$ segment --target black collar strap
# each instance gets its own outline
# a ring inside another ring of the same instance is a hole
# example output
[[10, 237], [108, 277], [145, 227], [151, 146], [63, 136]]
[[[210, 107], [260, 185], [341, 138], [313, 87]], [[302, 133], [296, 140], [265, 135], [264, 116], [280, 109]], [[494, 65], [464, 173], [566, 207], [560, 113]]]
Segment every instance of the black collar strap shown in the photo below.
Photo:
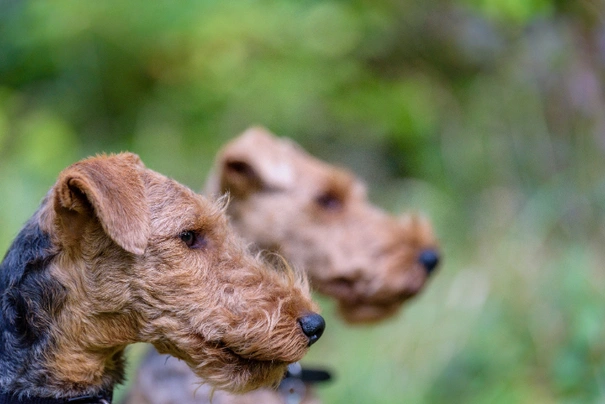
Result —
[[0, 393], [0, 404], [111, 404], [112, 400], [113, 392], [102, 392], [97, 395], [85, 395], [69, 398], [57, 398], [35, 397], [27, 397], [19, 398], [19, 396], [12, 393]]
[[326, 369], [310, 368], [304, 368], [297, 362], [288, 366], [288, 370], [286, 374], [285, 379], [298, 379], [307, 384], [313, 385], [314, 384], [330, 381], [332, 377], [330, 372]]
[[329, 371], [321, 369], [305, 369], [297, 362], [289, 365], [286, 375], [279, 385], [278, 390], [285, 402], [288, 403], [298, 404], [302, 402], [309, 392], [308, 388], [313, 384], [325, 382], [331, 380], [331, 375]]

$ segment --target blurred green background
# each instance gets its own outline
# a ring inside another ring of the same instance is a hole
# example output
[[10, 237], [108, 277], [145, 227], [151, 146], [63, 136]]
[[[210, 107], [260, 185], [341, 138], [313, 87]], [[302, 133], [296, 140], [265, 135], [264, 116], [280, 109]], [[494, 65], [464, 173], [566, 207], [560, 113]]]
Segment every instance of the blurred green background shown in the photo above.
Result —
[[424, 293], [390, 321], [374, 327], [349, 327], [338, 320], [331, 301], [320, 298], [329, 328], [304, 362], [333, 369], [336, 380], [317, 391], [325, 403], [605, 403], [605, 99], [603, 89], [605, 66], [605, 5], [599, 0], [405, 0], [156, 1], [0, 0], [0, 255], [4, 251], [63, 168], [81, 158], [101, 152], [134, 151], [151, 168], [200, 190], [219, 147], [251, 124], [263, 124], [279, 135], [292, 137], [317, 157], [348, 167], [369, 183], [372, 200], [394, 213], [418, 209], [432, 218], [443, 247], [445, 262]]

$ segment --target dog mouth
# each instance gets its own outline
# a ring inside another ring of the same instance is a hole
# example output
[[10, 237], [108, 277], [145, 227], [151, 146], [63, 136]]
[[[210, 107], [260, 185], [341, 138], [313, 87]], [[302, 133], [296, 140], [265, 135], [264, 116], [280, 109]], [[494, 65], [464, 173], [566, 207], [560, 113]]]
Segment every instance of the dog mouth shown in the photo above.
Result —
[[254, 353], [246, 354], [238, 353], [236, 349], [226, 342], [222, 340], [207, 340], [201, 335], [196, 335], [196, 339], [200, 342], [200, 346], [203, 346], [206, 351], [211, 353], [211, 356], [224, 363], [225, 367], [232, 365], [244, 368], [253, 368], [259, 366], [273, 365], [278, 366], [282, 365], [287, 366], [288, 362], [278, 359], [279, 358], [262, 359], [255, 357]]
[[389, 291], [379, 290], [371, 293], [367, 292], [368, 287], [360, 282], [356, 282], [343, 279], [335, 279], [316, 286], [319, 291], [324, 294], [336, 298], [340, 304], [350, 306], [387, 306], [398, 305], [413, 297], [420, 292], [421, 287], [405, 287], [399, 290], [393, 290]]
[[417, 295], [421, 288], [404, 288], [400, 290], [387, 292], [381, 291], [372, 294], [364, 293], [364, 285], [346, 280], [338, 279], [324, 283], [321, 287], [316, 287], [320, 292], [326, 295], [334, 297], [338, 300], [338, 304], [339, 312], [345, 320], [350, 323], [368, 323], [377, 322], [391, 316], [396, 313], [403, 303]]
[[338, 307], [339, 313], [347, 323], [354, 324], [367, 324], [381, 321], [394, 315], [401, 306], [401, 302], [399, 302], [388, 304], [355, 304], [351, 305], [340, 303]]
[[265, 365], [278, 366], [287, 366], [288, 362], [276, 359], [267, 360], [254, 358], [252, 355], [246, 355], [237, 353], [233, 348], [229, 347], [226, 343], [222, 342], [216, 342], [215, 345], [217, 349], [218, 349], [228, 358], [227, 363], [236, 363], [239, 365], [246, 367], [265, 366]]

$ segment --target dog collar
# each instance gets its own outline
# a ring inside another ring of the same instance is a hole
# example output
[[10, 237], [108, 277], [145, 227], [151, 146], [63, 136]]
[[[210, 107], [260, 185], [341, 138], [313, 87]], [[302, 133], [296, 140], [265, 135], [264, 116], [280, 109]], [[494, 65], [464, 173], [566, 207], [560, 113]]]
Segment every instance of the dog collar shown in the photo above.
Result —
[[36, 397], [25, 397], [19, 398], [19, 396], [11, 392], [5, 393], [0, 393], [0, 404], [111, 404], [113, 395], [113, 391], [109, 392], [102, 392], [97, 395], [85, 395], [68, 398], [58, 398]]
[[286, 375], [279, 385], [278, 390], [286, 404], [298, 404], [302, 402], [306, 395], [310, 386], [319, 383], [325, 382], [331, 380], [332, 377], [329, 371], [322, 369], [316, 369], [304, 368], [297, 362], [289, 365]]

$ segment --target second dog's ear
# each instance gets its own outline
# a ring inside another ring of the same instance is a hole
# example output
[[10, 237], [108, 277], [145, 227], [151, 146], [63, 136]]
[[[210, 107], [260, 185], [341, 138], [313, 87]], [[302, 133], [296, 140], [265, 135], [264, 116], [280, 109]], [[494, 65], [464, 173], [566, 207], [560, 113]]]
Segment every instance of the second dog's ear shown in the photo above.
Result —
[[215, 167], [216, 175], [212, 177], [207, 188], [210, 193], [220, 193], [229, 192], [234, 198], [244, 198], [253, 193], [263, 190], [273, 190], [284, 189], [292, 185], [294, 176], [290, 162], [286, 160], [287, 153], [284, 153], [284, 148], [289, 146], [265, 129], [260, 127], [252, 127], [225, 146], [219, 156]]
[[90, 219], [97, 219], [105, 232], [112, 240], [126, 251], [139, 255], [143, 254], [147, 246], [150, 229], [150, 214], [146, 199], [144, 185], [140, 174], [143, 166], [138, 156], [126, 152], [116, 155], [93, 157], [74, 164], [61, 173], [55, 187], [55, 198], [54, 203], [59, 225], [68, 242], [80, 240], [86, 225]]
[[239, 157], [229, 157], [224, 160], [221, 167], [220, 180], [220, 184], [221, 192], [228, 192], [234, 196], [240, 198], [255, 192], [259, 191], [263, 188], [264, 184], [259, 174], [258, 169], [254, 167], [254, 162], [247, 160], [244, 155]]

